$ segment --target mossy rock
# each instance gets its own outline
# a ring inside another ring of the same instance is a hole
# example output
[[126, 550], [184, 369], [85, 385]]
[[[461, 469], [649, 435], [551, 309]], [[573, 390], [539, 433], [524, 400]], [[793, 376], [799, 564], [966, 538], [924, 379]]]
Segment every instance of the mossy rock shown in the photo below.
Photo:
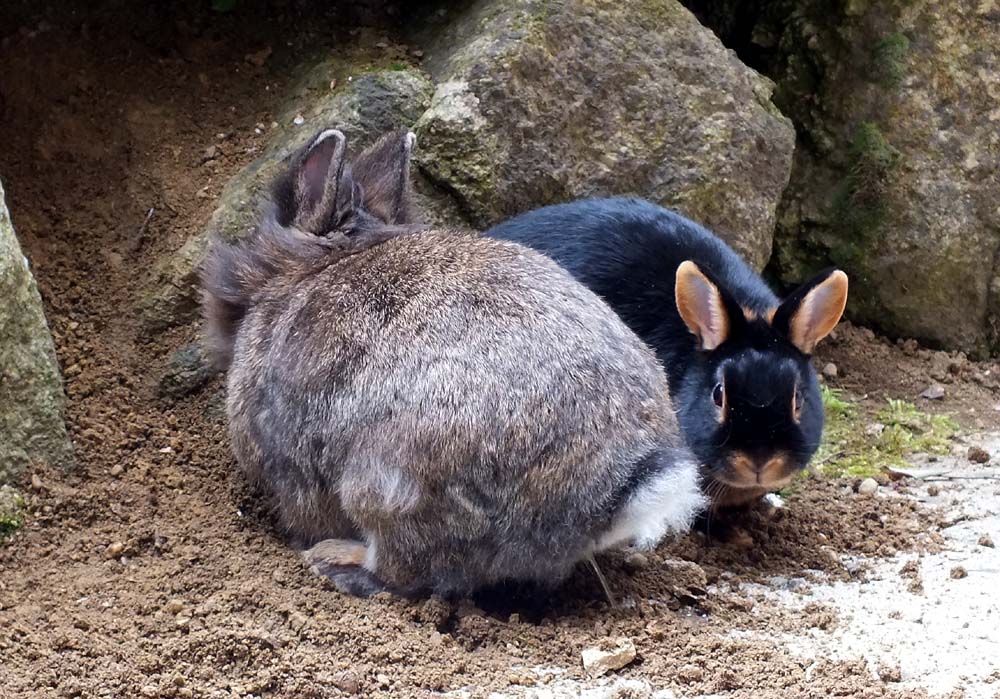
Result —
[[532, 0], [481, 0], [459, 10], [450, 8], [443, 26], [429, 26], [419, 38], [427, 48], [427, 65], [438, 84], [430, 108], [419, 120], [416, 161], [427, 176], [450, 193], [475, 226], [486, 227], [519, 212], [543, 205], [591, 195], [636, 194], [677, 210], [717, 231], [760, 269], [770, 255], [776, 207], [788, 179], [794, 142], [793, 128], [769, 100], [773, 84], [745, 66], [677, 2], [670, 0], [629, 0], [620, 3]]
[[[801, 132], [791, 182], [781, 206], [771, 273], [792, 285], [823, 266], [840, 265], [852, 278], [848, 316], [895, 337], [913, 337], [935, 347], [964, 351], [977, 357], [1000, 352], [1000, 211], [996, 205], [1000, 190], [1000, 138], [995, 124], [1000, 95], [1000, 55], [996, 50], [996, 22], [986, 6], [973, 3], [953, 5], [928, 2], [832, 3], [822, 0], [793, 0], [771, 5], [768, 27], [778, 26], [779, 47], [770, 58], [770, 74], [778, 84], [775, 99]], [[773, 17], [776, 6], [785, 14], [779, 22]]]
[[0, 183], [0, 317], [0, 484], [12, 481], [31, 463], [66, 464], [72, 460], [72, 448], [63, 422], [64, 394], [52, 339], [44, 314], [38, 289], [18, 242], [6, 204], [3, 187]]

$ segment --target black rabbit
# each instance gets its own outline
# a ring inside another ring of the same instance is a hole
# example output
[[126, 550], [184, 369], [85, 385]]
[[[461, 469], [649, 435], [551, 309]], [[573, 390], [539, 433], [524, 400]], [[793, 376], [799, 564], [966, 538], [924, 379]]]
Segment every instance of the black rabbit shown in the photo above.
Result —
[[675, 213], [637, 198], [606, 198], [549, 206], [516, 217], [489, 230], [486, 236], [525, 244], [553, 258], [611, 305], [631, 328], [652, 347], [664, 365], [685, 437], [705, 470], [704, 487], [716, 507], [745, 504], [784, 486], [798, 471], [806, 467], [819, 445], [825, 416], [817, 379], [809, 358], [816, 344], [836, 326], [845, 307], [848, 277], [838, 269], [823, 272], [781, 300], [734, 251], [710, 231]]
[[686, 529], [703, 503], [696, 464], [681, 435], [661, 367], [655, 357], [607, 305], [548, 258], [519, 245], [458, 232], [420, 231], [409, 224], [407, 175], [412, 134], [394, 134], [348, 163], [342, 133], [329, 129], [310, 141], [275, 187], [275, 203], [245, 241], [214, 240], [204, 271], [206, 314], [221, 364], [228, 367], [227, 410], [234, 453], [245, 472], [271, 489], [283, 526], [305, 547], [305, 560], [345, 591], [362, 596], [385, 588], [398, 593], [465, 593], [506, 579], [556, 583], [594, 552], [621, 544], [654, 545], [668, 532]]

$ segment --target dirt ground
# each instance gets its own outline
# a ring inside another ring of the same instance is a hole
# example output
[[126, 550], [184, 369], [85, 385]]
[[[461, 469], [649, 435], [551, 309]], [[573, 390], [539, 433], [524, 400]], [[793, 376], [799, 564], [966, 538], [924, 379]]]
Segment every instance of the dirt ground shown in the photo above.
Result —
[[[801, 578], [805, 585], [866, 584], [878, 561], [938, 552], [944, 546], [942, 513], [907, 497], [860, 497], [849, 482], [811, 478], [774, 517], [752, 512], [743, 523], [751, 540], [724, 544], [693, 533], [647, 556], [612, 555], [601, 562], [620, 605], [610, 609], [592, 572], [581, 569], [557, 596], [541, 600], [519, 590], [497, 590], [467, 603], [346, 598], [310, 574], [281, 540], [258, 496], [241, 481], [229, 452], [216, 379], [190, 397], [158, 399], [154, 385], [171, 353], [196, 337], [193, 325], [151, 335], [143, 330], [130, 309], [148, 284], [151, 264], [206, 224], [221, 186], [262, 147], [290, 66], [307, 51], [338, 50], [336, 21], [318, 23], [290, 12], [259, 27], [211, 17], [173, 31], [166, 47], [155, 31], [125, 31], [115, 21], [63, 28], [49, 23], [0, 28], [0, 166], [14, 222], [40, 285], [66, 380], [69, 422], [79, 462], [69, 473], [37, 463], [24, 478], [31, 512], [25, 526], [0, 551], [0, 697], [278, 697], [395, 696], [577, 695], [585, 679], [580, 652], [608, 638], [629, 637], [639, 655], [595, 696], [654, 696], [801, 697], [923, 697], [927, 692], [901, 683], [898, 671], [873, 674], [863, 655], [802, 657], [771, 641], [775, 634], [823, 635], [846, 623], [833, 603], [792, 604], [754, 592], [753, 584]], [[970, 432], [1000, 429], [999, 367], [881, 339], [845, 324], [816, 360], [838, 365], [836, 385], [875, 406], [890, 396], [914, 400], [934, 380], [946, 386], [945, 399], [921, 407], [951, 413]], [[900, 494], [924, 486], [905, 479], [882, 488]], [[270, 46], [274, 52], [262, 63], [250, 55]]]

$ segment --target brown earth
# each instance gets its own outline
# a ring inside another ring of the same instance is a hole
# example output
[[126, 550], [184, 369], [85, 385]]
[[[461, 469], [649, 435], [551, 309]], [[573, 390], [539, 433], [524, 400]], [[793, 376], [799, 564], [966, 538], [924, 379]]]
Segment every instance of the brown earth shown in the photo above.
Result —
[[[935, 521], [906, 500], [856, 497], [848, 483], [811, 479], [775, 518], [756, 512], [743, 518], [750, 540], [724, 545], [693, 534], [644, 557], [609, 556], [601, 563], [620, 606], [610, 609], [592, 572], [581, 569], [558, 595], [542, 600], [523, 590], [498, 589], [471, 603], [346, 598], [312, 576], [274, 530], [266, 509], [237, 474], [228, 447], [217, 378], [195, 395], [173, 401], [158, 400], [153, 385], [170, 353], [195, 337], [196, 328], [184, 327], [153, 336], [143, 334], [131, 311], [153, 261], [205, 225], [221, 186], [262, 147], [285, 79], [282, 69], [310, 50], [337, 51], [335, 22], [289, 13], [269, 17], [266, 29], [212, 17], [173, 36], [174, 49], [117, 25], [18, 31], [2, 39], [0, 53], [0, 164], [15, 224], [39, 281], [67, 382], [68, 418], [80, 461], [70, 473], [37, 464], [24, 479], [31, 513], [26, 524], [0, 551], [0, 697], [423, 696], [433, 691], [466, 688], [472, 695], [553, 681], [541, 668], [565, 667], [565, 678], [584, 678], [579, 652], [609, 636], [630, 636], [638, 649], [638, 661], [617, 673], [690, 695], [724, 692], [734, 697], [916, 696], [868, 674], [863, 663], [823, 662], [811, 668], [770, 643], [730, 632], [832, 628], [837, 615], [817, 605], [802, 612], [762, 607], [738, 589], [738, 583], [814, 570], [845, 577], [865, 575], [842, 566], [840, 554], [882, 555], [936, 545]], [[838, 364], [838, 384], [877, 405], [886, 395], [913, 399], [939, 374], [948, 392], [932, 409], [949, 411], [970, 429], [998, 424], [997, 368], [886, 341], [844, 325], [817, 362]], [[269, 46], [274, 52], [262, 63], [251, 56]]]

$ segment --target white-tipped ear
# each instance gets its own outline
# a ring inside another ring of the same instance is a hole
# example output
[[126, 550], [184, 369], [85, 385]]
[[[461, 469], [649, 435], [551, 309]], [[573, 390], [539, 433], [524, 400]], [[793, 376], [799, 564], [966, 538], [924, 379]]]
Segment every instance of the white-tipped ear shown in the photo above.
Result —
[[719, 289], [705, 276], [693, 261], [685, 261], [677, 268], [675, 288], [675, 299], [680, 316], [692, 334], [697, 337], [700, 349], [708, 351], [715, 349], [725, 341], [729, 334], [729, 319]]
[[341, 131], [334, 129], [326, 129], [319, 133], [310, 144], [298, 166], [298, 172], [295, 180], [296, 194], [296, 208], [295, 223], [304, 230], [319, 233], [318, 227], [329, 217], [336, 205], [338, 190], [345, 161], [346, 139]]
[[805, 354], [811, 354], [819, 342], [830, 333], [840, 320], [846, 306], [848, 291], [848, 277], [843, 271], [835, 270], [825, 280], [818, 284], [807, 293], [797, 309], [792, 315], [789, 322], [789, 338], [796, 347]]

